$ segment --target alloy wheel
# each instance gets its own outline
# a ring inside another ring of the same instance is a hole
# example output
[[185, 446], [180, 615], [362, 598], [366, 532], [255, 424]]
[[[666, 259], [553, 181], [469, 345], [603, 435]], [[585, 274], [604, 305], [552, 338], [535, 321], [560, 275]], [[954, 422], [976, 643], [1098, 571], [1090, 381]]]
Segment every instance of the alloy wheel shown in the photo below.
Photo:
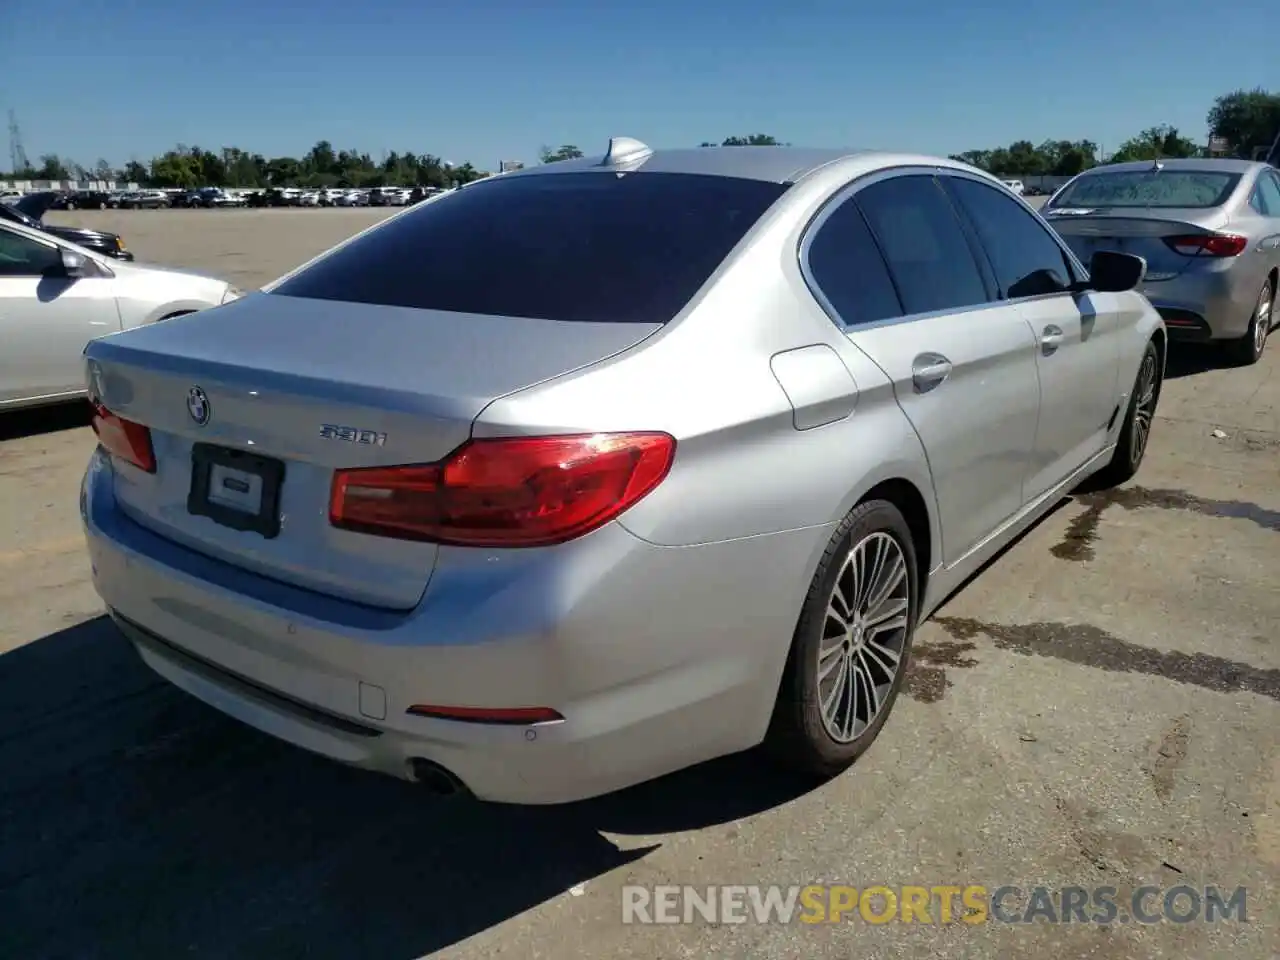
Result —
[[839, 744], [856, 740], [878, 717], [901, 667], [911, 609], [911, 582], [901, 544], [888, 532], [875, 532], [858, 541], [849, 551], [834, 582], [825, 615], [818, 652], [817, 683], [823, 725], [828, 735]]
[[1130, 450], [1131, 463], [1136, 464], [1142, 459], [1149, 436], [1156, 405], [1157, 379], [1156, 375], [1157, 359], [1154, 351], [1149, 350], [1144, 357], [1137, 384], [1137, 401], [1134, 412]]
[[1255, 354], [1261, 354], [1270, 330], [1272, 320], [1273, 296], [1270, 283], [1266, 283], [1260, 293], [1255, 314], [1256, 319], [1254, 333], [1255, 342], [1254, 346]]

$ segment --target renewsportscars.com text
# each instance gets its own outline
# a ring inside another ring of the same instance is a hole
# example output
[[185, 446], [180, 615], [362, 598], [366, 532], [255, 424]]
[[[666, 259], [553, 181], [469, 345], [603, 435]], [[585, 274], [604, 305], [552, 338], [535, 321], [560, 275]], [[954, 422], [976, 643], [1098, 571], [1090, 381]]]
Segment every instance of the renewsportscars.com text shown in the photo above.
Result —
[[769, 886], [756, 885], [623, 887], [622, 920], [627, 924], [759, 923], [770, 924], [902, 923], [906, 924], [1065, 923], [1099, 924], [1130, 923], [1248, 922], [1246, 887], [1142, 886], [1127, 892], [1111, 886], [1086, 887], [1004, 886], [992, 888], [980, 884], [888, 886], [809, 885]]

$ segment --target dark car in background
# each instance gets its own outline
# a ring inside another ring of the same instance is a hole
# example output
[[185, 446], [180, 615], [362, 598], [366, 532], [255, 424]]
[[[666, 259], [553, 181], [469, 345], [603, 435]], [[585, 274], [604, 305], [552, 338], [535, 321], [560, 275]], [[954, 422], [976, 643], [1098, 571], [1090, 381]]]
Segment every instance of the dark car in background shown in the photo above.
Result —
[[95, 209], [99, 210], [106, 209], [111, 205], [112, 195], [106, 191], [89, 190], [70, 192], [64, 196], [62, 206], [53, 208], [70, 210], [85, 209]]
[[250, 207], [281, 207], [290, 205], [282, 190], [278, 188], [268, 188], [247, 194], [245, 198], [246, 205]]
[[38, 230], [118, 260], [134, 261], [134, 254], [125, 248], [123, 240], [118, 234], [79, 227], [46, 225], [42, 221], [43, 214], [59, 199], [59, 194], [51, 191], [28, 194], [11, 204], [0, 203], [0, 218]]

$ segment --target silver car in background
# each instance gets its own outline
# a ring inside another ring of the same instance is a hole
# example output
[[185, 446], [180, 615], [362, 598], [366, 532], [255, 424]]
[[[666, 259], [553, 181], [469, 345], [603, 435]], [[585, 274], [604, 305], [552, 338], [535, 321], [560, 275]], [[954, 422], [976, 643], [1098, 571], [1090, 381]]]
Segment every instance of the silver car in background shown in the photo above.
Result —
[[1280, 282], [1280, 171], [1264, 163], [1224, 159], [1174, 159], [1102, 166], [1081, 174], [1056, 193], [1041, 213], [1082, 259], [1101, 249], [1138, 254], [1148, 262], [1142, 290], [1161, 313], [1172, 337], [1183, 340], [1223, 342], [1238, 363], [1253, 364], [1261, 357], [1274, 319], [1273, 305]]
[[0, 411], [76, 399], [85, 393], [83, 350], [91, 339], [160, 320], [217, 306], [237, 297], [240, 293], [223, 281], [163, 267], [113, 260], [40, 231], [0, 221]]
[[1164, 374], [1165, 330], [1140, 293], [1141, 259], [1103, 251], [1085, 268], [1031, 208], [988, 175], [953, 161], [910, 155], [765, 147], [660, 151], [617, 137], [605, 155], [504, 174], [407, 209], [229, 307], [95, 341], [86, 350], [101, 443], [85, 475], [81, 503], [96, 588], [119, 627], [151, 667], [188, 692], [258, 728], [339, 761], [491, 800], [544, 804], [590, 797], [764, 742], [779, 759], [822, 777], [842, 771], [876, 738], [902, 685], [916, 623], [1086, 476], [1111, 485], [1132, 477], [1143, 457]]

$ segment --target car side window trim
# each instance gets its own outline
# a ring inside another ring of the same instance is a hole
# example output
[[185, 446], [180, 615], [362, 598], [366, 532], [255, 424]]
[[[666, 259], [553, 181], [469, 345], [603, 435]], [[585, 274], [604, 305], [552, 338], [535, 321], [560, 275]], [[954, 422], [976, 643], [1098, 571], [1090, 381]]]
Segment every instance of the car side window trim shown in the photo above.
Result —
[[[837, 190], [822, 204], [802, 230], [797, 250], [799, 269], [809, 291], [834, 325], [844, 334], [949, 316], [956, 316], [989, 310], [1009, 302], [997, 300], [921, 313], [905, 313], [900, 316], [862, 323], [846, 323], [823, 292], [812, 271], [809, 261], [809, 251], [816, 236], [829, 217], [846, 202], [852, 200], [860, 191], [888, 180], [909, 177], [927, 177], [936, 180], [939, 174], [952, 172], [947, 168], [929, 166], [904, 166], [881, 169], [857, 177]], [[977, 270], [988, 289], [988, 296], [994, 296], [988, 284], [985, 265], [971, 249]], [[959, 219], [960, 226], [968, 238], [969, 224]], [[877, 240], [877, 250], [883, 261], [886, 257]], [[950, 201], [949, 195], [942, 189], [943, 195]]]
[[[1010, 193], [1009, 197], [1030, 214], [1032, 219], [1057, 247], [1064, 260], [1069, 279], [1074, 282], [1088, 280], [1089, 273], [1062, 239], [1023, 198]], [[1013, 298], [1006, 296], [1004, 289], [999, 289], [999, 303], [1015, 303], [1034, 302], [1067, 296], [1077, 296], [1069, 290]], [[988, 181], [961, 171], [946, 170], [940, 173], [939, 179], [945, 187], [950, 180], [968, 180], [990, 189], [996, 190]], [[947, 193], [967, 229], [977, 234], [966, 211], [947, 188]], [[987, 259], [990, 255], [979, 240], [980, 247]]]
[[947, 177], [940, 173], [934, 177], [936, 185], [946, 199], [964, 234], [972, 255], [981, 275], [990, 302], [998, 303], [1005, 299], [998, 280], [992, 260], [973, 224], [958, 200], [947, 187]]

